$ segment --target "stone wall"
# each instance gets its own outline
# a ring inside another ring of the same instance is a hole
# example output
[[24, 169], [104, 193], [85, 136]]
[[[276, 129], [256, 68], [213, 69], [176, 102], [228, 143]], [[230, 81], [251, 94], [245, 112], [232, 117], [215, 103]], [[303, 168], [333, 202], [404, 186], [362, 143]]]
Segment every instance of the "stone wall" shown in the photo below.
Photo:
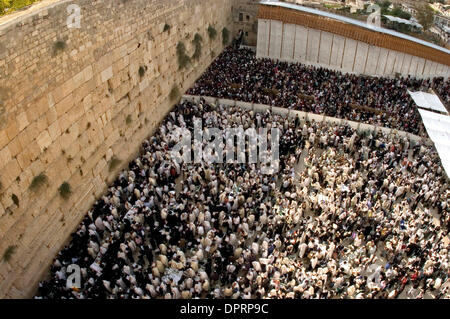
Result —
[[[232, 0], [79, 0], [53, 2], [49, 5], [16, 18], [0, 19], [0, 286], [0, 298], [12, 298], [29, 297], [36, 291], [37, 283], [48, 270], [48, 266], [96, 199], [103, 194], [120, 169], [136, 154], [143, 139], [148, 136], [177, 101], [169, 97], [173, 87], [179, 87], [180, 94], [187, 89], [223, 49], [221, 33], [224, 26], [232, 30]], [[177, 44], [181, 41], [185, 44], [188, 55], [192, 56], [194, 49], [192, 41], [196, 32], [202, 36], [202, 56], [180, 71], [177, 59]], [[67, 6], [77, 4], [81, 10], [80, 28], [67, 28]], [[61, 197], [58, 189], [63, 182], [69, 182], [72, 192], [67, 201]], [[42, 172], [48, 179], [34, 190], [29, 187]], [[214, 41], [208, 37], [207, 29], [210, 24], [218, 31]], [[119, 159], [122, 163], [114, 168], [112, 159]]]
[[258, 23], [257, 16], [258, 14], [259, 0], [237, 0], [233, 8], [233, 18], [235, 31], [243, 30], [244, 32], [243, 44], [249, 46], [256, 46], [257, 40], [257, 33]]

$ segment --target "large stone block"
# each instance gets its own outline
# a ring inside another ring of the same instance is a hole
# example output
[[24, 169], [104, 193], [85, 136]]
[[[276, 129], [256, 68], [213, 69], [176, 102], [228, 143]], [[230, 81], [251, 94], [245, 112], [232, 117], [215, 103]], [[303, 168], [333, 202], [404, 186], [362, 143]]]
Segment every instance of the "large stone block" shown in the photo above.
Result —
[[72, 94], [70, 94], [65, 97], [65, 98], [55, 105], [56, 112], [58, 117], [62, 116], [64, 114], [72, 107], [74, 103], [74, 99]]
[[44, 130], [46, 131], [41, 132], [39, 136], [37, 138], [37, 142], [41, 150], [42, 151], [48, 147], [49, 147], [52, 142], [52, 138], [51, 138], [49, 133], [48, 130]]
[[13, 139], [12, 139], [8, 145], [8, 147], [12, 157], [14, 157], [18, 154], [23, 150], [23, 148], [19, 141], [19, 138], [17, 137]]
[[6, 164], [7, 163], [12, 159], [11, 152], [10, 152], [8, 147], [4, 147], [4, 148], [0, 150], [0, 169], [4, 167]]
[[101, 79], [102, 83], [104, 83], [108, 80], [112, 78], [113, 74], [113, 72], [112, 65], [101, 72]]
[[0, 132], [0, 148], [4, 148], [3, 147], [8, 144], [9, 140], [8, 135], [7, 137], [6, 131], [2, 130]]

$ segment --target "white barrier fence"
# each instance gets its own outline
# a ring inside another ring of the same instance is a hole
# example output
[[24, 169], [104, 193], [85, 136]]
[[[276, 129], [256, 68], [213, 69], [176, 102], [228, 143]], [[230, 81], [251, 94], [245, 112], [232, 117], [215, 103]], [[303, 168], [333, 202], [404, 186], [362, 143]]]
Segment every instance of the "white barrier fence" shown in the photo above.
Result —
[[263, 112], [270, 110], [275, 114], [292, 117], [299, 117], [300, 121], [304, 121], [306, 120], [318, 122], [324, 121], [340, 125], [346, 124], [358, 131], [381, 131], [386, 135], [396, 135], [404, 137], [416, 142], [421, 141], [431, 145], [432, 143], [430, 139], [407, 132], [389, 128], [363, 123], [317, 114], [289, 109], [285, 108], [239, 101], [227, 99], [220, 99], [213, 97], [205, 96], [183, 95], [182, 99], [187, 101], [198, 102], [202, 97], [206, 103], [213, 104], [217, 104], [228, 106], [236, 106], [248, 110], [252, 110], [256, 112]]

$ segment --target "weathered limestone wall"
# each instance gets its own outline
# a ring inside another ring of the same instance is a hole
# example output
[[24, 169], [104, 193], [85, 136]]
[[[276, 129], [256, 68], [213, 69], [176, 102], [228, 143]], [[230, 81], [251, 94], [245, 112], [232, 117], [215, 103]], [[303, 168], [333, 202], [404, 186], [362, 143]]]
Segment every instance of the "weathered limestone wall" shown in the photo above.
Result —
[[[93, 203], [107, 188], [121, 167], [110, 170], [111, 157], [119, 158], [123, 167], [136, 154], [143, 139], [148, 136], [175, 103], [168, 95], [175, 84], [181, 93], [189, 87], [223, 49], [221, 31], [224, 26], [232, 30], [232, 0], [77, 0], [73, 1], [60, 1], [15, 19], [0, 20], [0, 260], [0, 289], [0, 298], [27, 297], [32, 295], [52, 260]], [[180, 40], [186, 45], [188, 55], [192, 55], [194, 48], [192, 41], [197, 32], [203, 37], [202, 58], [180, 71], [175, 50]], [[80, 28], [67, 28], [68, 4], [77, 4], [81, 9]], [[49, 182], [36, 191], [29, 190], [32, 179], [44, 172]], [[68, 200], [61, 199], [58, 189], [65, 180], [71, 185], [72, 193]], [[210, 40], [207, 31], [208, 24], [214, 26], [217, 31], [216, 40]], [[170, 30], [164, 31], [165, 24], [171, 25]]]

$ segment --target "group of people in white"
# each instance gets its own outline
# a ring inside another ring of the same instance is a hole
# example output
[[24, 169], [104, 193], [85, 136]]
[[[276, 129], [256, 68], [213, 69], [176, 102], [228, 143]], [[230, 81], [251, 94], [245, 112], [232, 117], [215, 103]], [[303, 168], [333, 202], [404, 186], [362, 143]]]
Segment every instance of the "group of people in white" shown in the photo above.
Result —
[[[450, 189], [435, 149], [424, 140], [417, 142], [395, 135], [385, 135], [381, 132], [353, 130], [350, 126], [289, 118], [266, 111], [262, 113], [209, 103], [201, 102], [183, 101], [165, 118], [156, 134], [143, 141], [141, 154], [123, 170], [106, 195], [99, 199], [83, 220], [71, 241], [56, 257], [51, 268], [51, 279], [40, 283], [37, 298], [364, 298], [446, 298], [450, 296], [448, 281], [450, 270], [448, 230], [450, 226]], [[275, 127], [281, 130], [279, 149], [279, 171], [271, 175], [262, 174], [260, 164], [236, 163], [178, 163], [171, 155], [170, 150], [177, 142], [170, 133], [176, 126], [193, 130], [194, 117], [202, 119], [204, 127]], [[81, 270], [81, 287], [67, 286], [67, 266], [77, 264]]]
[[261, 58], [257, 59], [254, 52], [249, 49], [236, 49], [230, 46], [213, 62], [207, 70], [187, 93], [193, 95], [209, 96], [282, 107], [356, 121], [405, 131], [415, 134], [425, 134], [420, 116], [412, 100], [407, 91], [427, 91], [433, 88], [440, 95], [444, 103], [450, 104], [450, 79], [445, 80], [441, 77], [432, 79], [418, 79], [410, 77], [388, 78], [343, 73], [320, 67], [309, 66], [299, 63], [290, 63]]

